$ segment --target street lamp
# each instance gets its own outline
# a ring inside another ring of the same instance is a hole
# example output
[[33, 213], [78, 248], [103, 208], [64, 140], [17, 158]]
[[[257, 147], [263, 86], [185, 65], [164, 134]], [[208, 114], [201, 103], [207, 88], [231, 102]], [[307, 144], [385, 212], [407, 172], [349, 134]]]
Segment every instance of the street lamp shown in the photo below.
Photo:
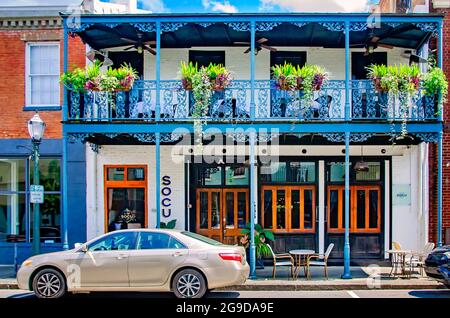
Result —
[[[33, 185], [39, 185], [39, 146], [43, 137], [46, 125], [45, 124], [40, 117], [37, 112], [28, 122], [28, 130], [33, 146], [33, 152], [32, 156], [34, 163]], [[33, 243], [32, 241], [33, 254], [35, 255], [40, 253], [40, 216], [39, 203], [33, 203]]]

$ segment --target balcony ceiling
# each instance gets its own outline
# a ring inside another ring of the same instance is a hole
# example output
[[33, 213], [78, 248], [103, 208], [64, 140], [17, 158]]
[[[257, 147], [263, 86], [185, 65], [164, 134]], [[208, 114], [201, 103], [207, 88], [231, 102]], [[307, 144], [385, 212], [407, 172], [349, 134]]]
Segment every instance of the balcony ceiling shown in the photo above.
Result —
[[[248, 42], [250, 38], [250, 32], [237, 31], [221, 22], [214, 23], [206, 27], [190, 22], [173, 32], [163, 32], [161, 36], [161, 48], [217, 47], [226, 46], [234, 46], [233, 42]], [[268, 31], [256, 31], [256, 39], [264, 37], [270, 40], [264, 44], [279, 47], [299, 46], [310, 47], [343, 48], [345, 44], [345, 34], [341, 31], [330, 31], [318, 22], [311, 22], [299, 28], [291, 23], [283, 23]], [[394, 27], [386, 23], [381, 23], [381, 27], [377, 28], [351, 32], [350, 41], [351, 46], [355, 48], [358, 43], [362, 47], [373, 36], [380, 37], [378, 44], [390, 45], [396, 47], [412, 49], [419, 49], [429, 38], [432, 34], [414, 26], [415, 21], [414, 16], [409, 16], [411, 19]], [[143, 41], [152, 41], [156, 39], [155, 32], [141, 32], [129, 23], [121, 23], [112, 28], [101, 22], [101, 17], [97, 22], [78, 34], [87, 44], [96, 49], [104, 49], [125, 46], [130, 46], [129, 42], [122, 38], [138, 39], [138, 33], [142, 33]], [[264, 16], [259, 16], [260, 21], [264, 21]]]

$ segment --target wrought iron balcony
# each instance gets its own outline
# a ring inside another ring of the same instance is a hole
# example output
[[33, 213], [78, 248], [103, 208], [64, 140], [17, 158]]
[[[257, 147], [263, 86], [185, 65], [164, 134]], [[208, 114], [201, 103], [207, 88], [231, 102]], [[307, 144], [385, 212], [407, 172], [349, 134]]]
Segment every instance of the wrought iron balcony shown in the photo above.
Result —
[[[160, 122], [193, 121], [193, 109], [195, 102], [192, 92], [182, 89], [179, 80], [160, 81], [160, 116], [156, 116], [157, 82], [152, 80], [137, 81], [129, 92], [99, 92], [89, 91], [84, 94], [69, 92], [68, 101], [68, 121], [72, 123], [95, 122], [156, 122], [158, 117]], [[272, 80], [256, 80], [253, 87], [255, 104], [255, 121], [344, 121], [346, 102], [345, 80], [331, 80], [310, 98], [303, 98], [301, 91], [284, 91], [276, 89]], [[438, 119], [437, 97], [428, 96], [421, 90], [412, 96], [397, 94], [378, 93], [370, 80], [353, 80], [350, 84], [349, 106], [350, 110], [350, 121], [375, 121], [380, 122], [405, 121], [433, 121]], [[206, 120], [213, 122], [230, 121], [244, 122], [251, 121], [251, 80], [235, 80], [223, 91], [213, 92]]]

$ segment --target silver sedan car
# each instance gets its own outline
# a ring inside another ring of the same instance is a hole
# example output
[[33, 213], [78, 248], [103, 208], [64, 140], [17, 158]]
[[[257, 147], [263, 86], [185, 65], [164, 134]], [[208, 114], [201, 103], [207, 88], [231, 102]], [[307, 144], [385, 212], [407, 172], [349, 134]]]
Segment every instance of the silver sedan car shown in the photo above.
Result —
[[101, 236], [83, 244], [77, 244], [73, 250], [37, 255], [25, 260], [16, 275], [20, 289], [32, 290], [39, 298], [59, 298], [67, 292], [115, 291], [171, 291], [179, 298], [201, 298], [209, 289], [242, 284], [247, 280], [249, 268], [246, 259], [244, 247], [227, 245], [197, 234], [185, 231], [158, 229], [140, 229], [115, 231]]

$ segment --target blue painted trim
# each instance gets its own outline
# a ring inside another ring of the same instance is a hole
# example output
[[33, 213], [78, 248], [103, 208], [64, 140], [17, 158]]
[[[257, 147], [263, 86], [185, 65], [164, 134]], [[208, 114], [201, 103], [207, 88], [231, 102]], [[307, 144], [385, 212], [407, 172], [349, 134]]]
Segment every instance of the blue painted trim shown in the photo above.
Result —
[[[443, 23], [441, 20], [438, 24], [438, 59], [437, 63], [438, 67], [442, 69], [443, 67]], [[440, 114], [439, 115], [439, 120], [442, 121], [443, 121], [443, 116], [444, 110], [441, 110]]]
[[252, 20], [250, 29], [251, 37], [251, 46], [250, 44], [251, 52], [250, 50], [251, 56], [250, 74], [251, 78], [251, 90], [250, 111], [250, 119], [253, 120], [255, 119], [255, 43], [256, 39], [255, 34], [256, 22]]
[[[68, 38], [67, 21], [65, 18], [63, 21], [63, 71], [65, 74], [68, 70]], [[65, 85], [63, 85], [63, 115], [62, 117], [65, 122], [68, 118], [68, 106], [67, 93], [67, 89]]]
[[60, 111], [62, 110], [62, 106], [24, 106], [22, 110], [25, 111]]
[[157, 22], [156, 25], [156, 66], [155, 64], [156, 72], [156, 94], [155, 113], [155, 117], [156, 121], [159, 121], [161, 112], [160, 111], [160, 72], [161, 50], [161, 22]]
[[443, 173], [442, 169], [443, 155], [443, 132], [439, 132], [438, 135], [438, 177], [438, 195], [437, 218], [437, 246], [442, 246], [443, 243], [442, 238], [442, 207], [443, 185]]
[[62, 225], [61, 223], [62, 229], [62, 237], [64, 251], [69, 249], [68, 238], [68, 192], [69, 194], [68, 188], [69, 184], [68, 183], [68, 151], [67, 136], [64, 131], [64, 127], [63, 126], [62, 159], [62, 175], [63, 181], [62, 179], [63, 184], [62, 195]]
[[160, 228], [161, 208], [161, 192], [160, 194], [161, 188], [160, 166], [160, 133], [156, 133], [155, 136], [156, 143], [155, 150], [155, 159], [156, 163], [155, 172], [155, 181], [156, 201], [156, 228]]
[[[374, 133], [388, 133], [391, 129], [391, 123], [354, 123], [342, 122], [310, 123], [300, 122], [297, 124], [293, 125], [292, 120], [288, 122], [263, 122], [231, 123], [227, 122], [219, 123], [209, 123], [206, 129], [213, 128], [224, 133], [228, 130], [233, 131], [238, 128], [246, 129], [250, 127], [259, 130], [259, 129], [274, 130], [279, 133], [337, 133], [341, 132]], [[180, 132], [181, 133], [194, 133], [192, 122], [152, 123], [143, 122], [138, 124], [133, 123], [125, 124], [121, 123], [113, 124], [92, 123], [72, 124], [64, 124], [66, 133], [127, 133], [131, 134], [136, 133], [153, 133], [157, 132], [164, 133]], [[408, 123], [408, 132], [413, 133], [438, 132], [442, 131], [442, 123], [438, 122], [430, 122], [426, 123]], [[396, 132], [400, 132], [400, 124], [396, 123], [394, 127]]]
[[345, 238], [344, 245], [344, 272], [342, 276], [343, 279], [350, 279], [352, 278], [350, 270], [350, 242], [349, 237], [350, 215], [350, 156], [349, 152], [350, 140], [350, 133], [346, 131], [345, 136], [345, 213], [345, 227], [344, 240]]
[[256, 251], [254, 230], [255, 226], [255, 217], [256, 213], [255, 209], [256, 207], [255, 192], [256, 187], [255, 186], [254, 177], [255, 155], [255, 131], [251, 131], [249, 136], [250, 150], [250, 211], [250, 270], [250, 278], [255, 280], [256, 276]]
[[344, 29], [345, 37], [345, 120], [348, 121], [350, 120], [350, 65], [350, 22], [346, 20]]
[[[129, 15], [125, 14], [109, 15], [81, 15], [81, 24], [88, 24], [99, 23], [103, 24], [118, 23], [137, 23], [162, 22], [176, 22], [187, 23], [192, 22], [199, 23], [206, 22], [210, 23], [243, 22], [250, 22], [252, 21], [263, 22], [343, 22], [347, 21], [354, 22], [366, 22], [370, 15], [367, 13], [358, 13], [354, 14], [342, 13], [321, 14], [307, 13], [300, 13], [274, 14], [261, 13], [257, 14], [179, 14], [165, 15], [161, 14], [143, 15]], [[383, 23], [394, 22], [402, 23], [438, 22], [443, 20], [443, 15], [421, 14], [410, 14], [404, 15], [384, 14], [380, 16]], [[63, 13], [62, 17], [67, 18], [69, 15]]]

